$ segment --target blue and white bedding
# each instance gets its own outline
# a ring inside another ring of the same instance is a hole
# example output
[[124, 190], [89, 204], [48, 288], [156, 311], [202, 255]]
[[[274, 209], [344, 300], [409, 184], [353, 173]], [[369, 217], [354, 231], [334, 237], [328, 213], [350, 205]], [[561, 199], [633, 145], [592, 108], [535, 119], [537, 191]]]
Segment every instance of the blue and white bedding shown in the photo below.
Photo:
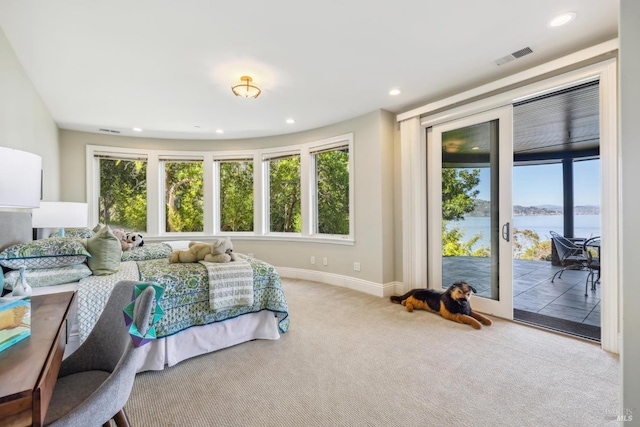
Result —
[[[78, 288], [78, 316], [80, 340], [84, 341], [97, 321], [115, 284], [121, 280], [138, 280], [164, 286], [165, 291], [159, 303], [165, 312], [164, 316], [156, 323], [156, 333], [158, 338], [167, 337], [194, 326], [215, 323], [250, 313], [255, 313], [266, 310], [273, 312], [278, 322], [278, 327], [281, 332], [286, 332], [289, 326], [288, 307], [279, 276], [274, 267], [263, 261], [241, 254], [236, 254], [238, 259], [249, 264], [253, 272], [253, 301], [251, 305], [223, 309], [215, 311], [211, 309], [209, 275], [206, 267], [200, 263], [172, 264], [168, 263], [168, 255], [171, 251], [171, 247], [164, 244], [151, 244], [146, 250], [156, 255], [148, 254], [142, 258], [158, 255], [158, 259], [133, 260], [121, 262], [118, 272], [107, 276], [90, 276], [79, 281]], [[223, 269], [225, 264], [219, 264]]]

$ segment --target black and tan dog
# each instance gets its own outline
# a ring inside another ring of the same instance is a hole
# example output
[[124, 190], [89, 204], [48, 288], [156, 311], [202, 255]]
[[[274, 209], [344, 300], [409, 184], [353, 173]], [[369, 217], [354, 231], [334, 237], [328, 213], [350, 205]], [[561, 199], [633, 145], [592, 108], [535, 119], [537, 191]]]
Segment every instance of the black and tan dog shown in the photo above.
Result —
[[438, 313], [445, 318], [460, 323], [468, 324], [477, 329], [481, 329], [481, 323], [487, 325], [491, 325], [492, 321], [486, 317], [472, 310], [469, 300], [472, 292], [476, 294], [476, 290], [466, 282], [461, 281], [453, 284], [444, 292], [431, 289], [414, 289], [401, 296], [390, 296], [391, 302], [403, 304], [410, 313], [415, 309], [421, 309]]

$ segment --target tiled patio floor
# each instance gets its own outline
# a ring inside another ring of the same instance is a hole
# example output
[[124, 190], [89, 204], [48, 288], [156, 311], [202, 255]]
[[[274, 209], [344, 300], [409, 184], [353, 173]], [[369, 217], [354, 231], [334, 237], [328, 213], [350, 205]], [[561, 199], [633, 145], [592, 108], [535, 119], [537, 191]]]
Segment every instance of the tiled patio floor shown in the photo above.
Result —
[[[597, 284], [596, 290], [591, 290], [590, 286], [585, 297], [585, 283], [587, 275], [587, 271], [566, 270], [560, 278], [551, 283], [551, 278], [560, 267], [552, 266], [550, 262], [520, 260], [515, 258], [513, 265], [513, 307], [517, 309], [589, 325], [600, 327], [600, 292], [601, 284]], [[489, 292], [488, 258], [470, 257], [448, 257], [443, 259], [443, 283], [449, 284], [459, 280], [466, 280], [477, 288], [478, 294], [488, 296]]]

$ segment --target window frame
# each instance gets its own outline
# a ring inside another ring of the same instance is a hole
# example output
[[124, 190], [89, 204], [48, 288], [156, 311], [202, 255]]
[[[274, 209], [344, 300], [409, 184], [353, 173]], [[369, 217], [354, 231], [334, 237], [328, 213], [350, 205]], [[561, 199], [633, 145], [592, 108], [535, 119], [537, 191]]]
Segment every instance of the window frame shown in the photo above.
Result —
[[[97, 224], [99, 219], [98, 208], [100, 173], [98, 156], [110, 156], [115, 158], [134, 159], [145, 158], [147, 162], [147, 229], [145, 237], [148, 241], [159, 241], [165, 238], [198, 239], [210, 237], [226, 236], [239, 239], [319, 242], [350, 245], [355, 244], [355, 169], [354, 134], [350, 133], [331, 138], [300, 144], [258, 149], [223, 151], [195, 151], [157, 150], [91, 145], [86, 145], [86, 198], [89, 210], [89, 225]], [[314, 204], [317, 197], [312, 157], [315, 153], [335, 147], [348, 147], [349, 157], [349, 235], [331, 235], [315, 233]], [[183, 159], [203, 159], [204, 215], [204, 228], [202, 232], [166, 232], [164, 197], [164, 170], [163, 161], [179, 161]], [[288, 154], [300, 154], [301, 212], [301, 233], [269, 232], [268, 169], [265, 165], [265, 159]], [[239, 161], [253, 158], [254, 182], [253, 192], [254, 202], [254, 232], [232, 232], [220, 230], [220, 190], [219, 161]]]
[[[352, 137], [346, 139], [338, 137], [310, 145], [309, 150], [309, 175], [310, 193], [312, 197], [310, 201], [310, 216], [311, 222], [309, 231], [311, 236], [321, 236], [322, 238], [337, 239], [353, 239], [354, 231], [354, 225], [353, 199], [355, 194], [353, 190], [353, 167], [354, 165], [352, 152], [353, 148]], [[349, 179], [349, 232], [347, 235], [337, 234], [327, 234], [316, 232], [319, 228], [318, 211], [318, 202], [319, 198], [317, 192], [318, 183], [317, 180], [317, 154], [330, 151], [336, 151], [347, 148], [349, 159], [348, 163]]]
[[[267, 236], [284, 238], [293, 237], [302, 237], [305, 224], [305, 215], [303, 211], [304, 196], [303, 195], [303, 158], [300, 147], [296, 147], [278, 148], [265, 150], [261, 150], [260, 154], [261, 160], [261, 166], [262, 186], [261, 197], [263, 204], [262, 215], [263, 235]], [[270, 198], [270, 161], [280, 158], [296, 157], [296, 155], [300, 158], [300, 167], [299, 171], [300, 183], [300, 204], [302, 221], [301, 228], [301, 232], [279, 232], [270, 230], [271, 219], [270, 212], [271, 203]]]
[[[258, 217], [256, 205], [259, 197], [256, 193], [256, 155], [254, 151], [250, 150], [242, 150], [244, 151], [222, 152], [216, 152], [212, 153], [211, 165], [212, 171], [212, 213], [212, 222], [211, 226], [213, 235], [220, 236], [234, 237], [243, 236], [252, 237], [257, 235], [256, 233]], [[253, 188], [254, 232], [244, 232], [222, 231], [220, 228], [221, 217], [220, 198], [220, 162], [248, 161], [249, 158], [252, 161], [254, 170], [253, 183]]]
[[[158, 181], [158, 199], [159, 203], [158, 210], [158, 223], [160, 235], [167, 236], [182, 236], [186, 234], [200, 235], [205, 233], [206, 216], [204, 211], [206, 188], [204, 157], [203, 153], [193, 153], [177, 152], [170, 153], [164, 152], [160, 152], [157, 157]], [[199, 232], [170, 232], [166, 230], [167, 226], [166, 221], [166, 206], [164, 202], [165, 192], [165, 176], [166, 172], [165, 165], [166, 162], [201, 162], [203, 167], [203, 231]]]

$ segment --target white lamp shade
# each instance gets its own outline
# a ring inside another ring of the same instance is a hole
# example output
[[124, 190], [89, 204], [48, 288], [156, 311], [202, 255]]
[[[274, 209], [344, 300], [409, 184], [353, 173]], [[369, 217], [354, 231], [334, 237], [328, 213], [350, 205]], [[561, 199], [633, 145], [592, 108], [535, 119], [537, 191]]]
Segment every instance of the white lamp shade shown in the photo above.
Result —
[[27, 152], [4, 147], [0, 147], [0, 207], [21, 208], [36, 208], [40, 206], [41, 192], [41, 188], [42, 160], [40, 156]]
[[41, 201], [40, 208], [32, 210], [32, 228], [58, 228], [81, 227], [86, 227], [88, 223], [87, 215], [88, 211], [86, 203], [62, 202], [51, 202]]

